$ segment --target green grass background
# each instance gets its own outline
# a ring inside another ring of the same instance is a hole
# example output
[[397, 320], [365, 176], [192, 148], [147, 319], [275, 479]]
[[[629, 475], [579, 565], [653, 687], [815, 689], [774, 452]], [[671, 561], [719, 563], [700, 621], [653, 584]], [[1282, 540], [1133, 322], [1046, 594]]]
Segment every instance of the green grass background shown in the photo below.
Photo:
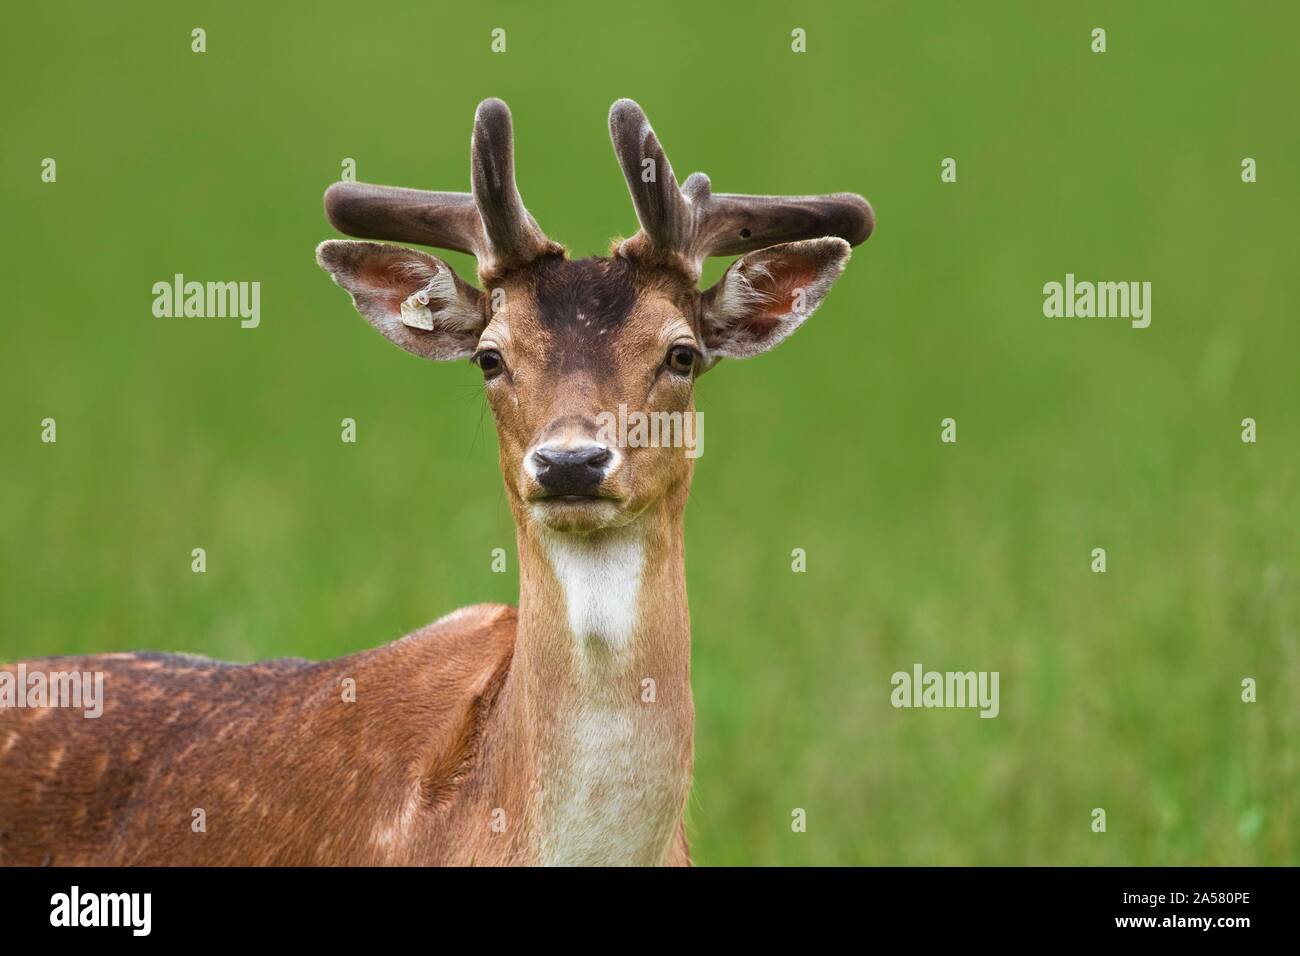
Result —
[[[4, 327], [0, 369], [0, 658], [147, 647], [237, 659], [338, 656], [392, 639], [464, 603], [517, 598], [512, 524], [498, 477], [493, 428], [471, 366], [425, 364], [382, 341], [312, 260], [315, 243], [331, 236], [319, 199], [350, 156], [364, 182], [468, 189], [468, 140], [475, 103], [499, 95], [514, 109], [521, 192], [544, 228], [581, 256], [636, 226], [605, 128], [610, 102], [631, 95], [645, 106], [680, 175], [704, 169], [721, 192], [863, 192], [880, 221], [819, 313], [775, 354], [719, 366], [697, 388], [708, 432], [686, 521], [697, 711], [697, 778], [688, 820], [700, 864], [1295, 864], [1300, 861], [1297, 548], [1300, 142], [1294, 109], [1298, 15], [1286, 4], [801, 3], [789, 4], [99, 3], [53, 2], [8, 10], [3, 38]], [[918, 661], [935, 670], [999, 670], [1002, 715], [892, 709], [889, 675]], [[1043, 318], [1041, 286], [1064, 277], [1153, 282], [1153, 325], [1139, 332], [1121, 320]], [[178, 272], [191, 279], [262, 281], [262, 324], [151, 317], [151, 285]], [[490, 573], [491, 548], [510, 551], [510, 574]], [[1107, 548], [1109, 573], [1089, 573], [1091, 548]], [[209, 573], [190, 573], [190, 549], [207, 548]], [[959, 443], [940, 444], [939, 421], [957, 419]], [[1259, 421], [1258, 445], [1239, 441], [1244, 416]], [[339, 421], [358, 420], [358, 444], [340, 443]], [[958, 183], [940, 183], [940, 160], [958, 159]], [[38, 441], [44, 417], [58, 420], [58, 444]], [[491, 28], [507, 29], [507, 53], [489, 52]], [[1244, 156], [1258, 160], [1259, 183], [1240, 182]], [[1245, 676], [1259, 680], [1258, 703], [1238, 699]], [[1089, 52], [1095, 26], [1108, 29], [1108, 53]], [[40, 182], [42, 158], [58, 160], [58, 183]], [[793, 547], [807, 549], [808, 573], [790, 573]], [[1092, 808], [1106, 808], [1108, 833], [1090, 832]], [[193, 27], [207, 29], [207, 53], [189, 51]], [[807, 30], [807, 54], [790, 52], [792, 28]], [[807, 810], [807, 833], [790, 832], [794, 807]]]

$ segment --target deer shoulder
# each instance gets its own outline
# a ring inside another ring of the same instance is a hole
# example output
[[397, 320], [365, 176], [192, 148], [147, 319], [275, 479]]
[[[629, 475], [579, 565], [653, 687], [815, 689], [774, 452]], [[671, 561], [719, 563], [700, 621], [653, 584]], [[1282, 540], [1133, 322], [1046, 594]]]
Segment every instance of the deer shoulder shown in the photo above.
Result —
[[[102, 715], [88, 720], [81, 710], [49, 707], [0, 711], [0, 863], [12, 865], [85, 864], [297, 864], [421, 862], [440, 853], [439, 825], [452, 817], [460, 788], [473, 773], [483, 727], [506, 675], [514, 647], [516, 611], [500, 604], [466, 607], [388, 645], [318, 664], [296, 658], [240, 665], [189, 655], [145, 653], [45, 659], [25, 663], [28, 672], [104, 674]], [[368, 830], [354, 824], [367, 817], [375, 822]]]

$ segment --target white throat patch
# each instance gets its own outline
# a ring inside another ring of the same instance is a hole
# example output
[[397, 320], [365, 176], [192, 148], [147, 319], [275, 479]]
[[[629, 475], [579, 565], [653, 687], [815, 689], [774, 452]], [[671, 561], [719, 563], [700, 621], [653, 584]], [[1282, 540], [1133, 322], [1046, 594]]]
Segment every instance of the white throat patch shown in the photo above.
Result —
[[568, 625], [576, 644], [578, 695], [559, 716], [560, 752], [558, 771], [544, 785], [540, 863], [547, 865], [656, 865], [663, 862], [678, 823], [689, 777], [677, 778], [671, 770], [676, 760], [672, 742], [662, 735], [646, 732], [644, 706], [633, 693], [618, 693], [617, 687], [636, 689], [637, 675], [629, 674], [645, 556], [641, 529], [627, 528], [595, 540], [564, 534], [544, 534], [544, 550], [565, 597]]
[[604, 642], [612, 651], [619, 652], [629, 649], [637, 617], [637, 610], [644, 559], [643, 541], [638, 529], [627, 528], [595, 540], [564, 534], [546, 534], [543, 541], [547, 557], [564, 593], [569, 627], [580, 644], [598, 640]]

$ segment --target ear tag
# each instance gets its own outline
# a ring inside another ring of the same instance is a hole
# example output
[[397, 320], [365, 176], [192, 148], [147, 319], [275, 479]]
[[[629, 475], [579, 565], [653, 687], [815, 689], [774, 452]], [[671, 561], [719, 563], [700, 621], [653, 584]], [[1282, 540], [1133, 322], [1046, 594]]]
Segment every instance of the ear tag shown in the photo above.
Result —
[[432, 311], [428, 308], [429, 294], [428, 289], [423, 289], [406, 298], [401, 304], [401, 320], [404, 325], [419, 330], [430, 331], [434, 330], [434, 317]]

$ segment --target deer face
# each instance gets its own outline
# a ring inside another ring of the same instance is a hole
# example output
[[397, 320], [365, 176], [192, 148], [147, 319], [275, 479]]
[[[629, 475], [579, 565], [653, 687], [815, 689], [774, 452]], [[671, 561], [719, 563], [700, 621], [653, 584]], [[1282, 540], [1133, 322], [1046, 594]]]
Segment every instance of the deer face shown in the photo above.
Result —
[[[318, 260], [351, 295], [359, 311], [390, 340], [415, 355], [440, 360], [467, 358], [480, 368], [497, 427], [503, 476], [517, 520], [579, 534], [628, 523], [657, 503], [688, 487], [701, 432], [694, 416], [693, 382], [722, 357], [746, 358], [775, 346], [811, 315], [848, 259], [850, 242], [865, 239], [872, 227], [870, 207], [858, 196], [779, 198], [711, 195], [707, 178], [696, 173], [681, 187], [638, 106], [622, 100], [611, 111], [611, 133], [641, 220], [642, 232], [616, 246], [611, 257], [569, 261], [526, 211], [514, 186], [510, 114], [498, 100], [481, 104], [473, 136], [473, 194], [426, 193], [357, 184], [336, 184], [326, 195], [327, 212], [337, 227], [354, 235], [403, 239], [476, 253], [483, 292], [464, 283], [443, 261], [414, 250], [366, 242], [328, 241], [318, 248]], [[709, 291], [696, 287], [702, 257], [718, 252], [746, 252]], [[657, 172], [650, 183], [642, 181], [647, 159]]]
[[673, 276], [642, 272], [626, 260], [615, 259], [547, 260], [495, 293], [500, 304], [485, 327], [472, 358], [484, 374], [486, 394], [496, 420], [503, 475], [517, 515], [562, 531], [585, 531], [626, 522], [690, 479], [691, 461], [683, 447], [628, 441], [617, 425], [631, 413], [675, 415], [679, 423], [693, 411], [692, 391], [705, 349], [693, 321], [693, 300], [685, 284]]

